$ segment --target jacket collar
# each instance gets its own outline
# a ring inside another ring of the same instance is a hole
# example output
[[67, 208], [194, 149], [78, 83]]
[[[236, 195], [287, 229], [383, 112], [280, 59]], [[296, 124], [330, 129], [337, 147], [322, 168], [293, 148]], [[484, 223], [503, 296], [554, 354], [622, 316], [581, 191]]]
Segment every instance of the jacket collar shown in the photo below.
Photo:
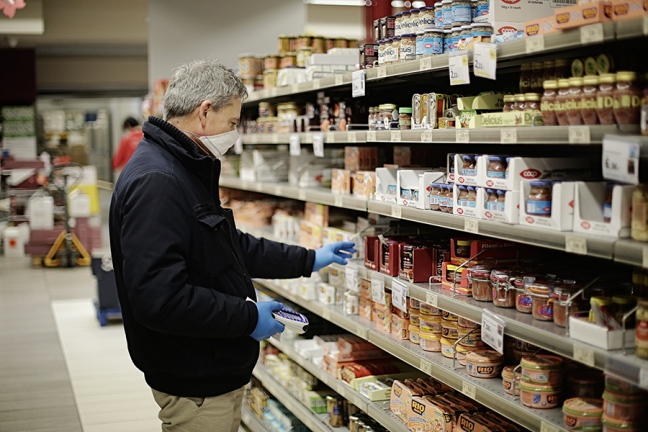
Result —
[[218, 201], [218, 195], [219, 179], [221, 168], [221, 164], [219, 160], [215, 160], [201, 152], [196, 143], [183, 132], [168, 122], [159, 118], [151, 116], [148, 121], [144, 123], [143, 128], [145, 139], [160, 146], [166, 150], [184, 166], [200, 179], [200, 180], [209, 190], [213, 190], [216, 196], [214, 198]]

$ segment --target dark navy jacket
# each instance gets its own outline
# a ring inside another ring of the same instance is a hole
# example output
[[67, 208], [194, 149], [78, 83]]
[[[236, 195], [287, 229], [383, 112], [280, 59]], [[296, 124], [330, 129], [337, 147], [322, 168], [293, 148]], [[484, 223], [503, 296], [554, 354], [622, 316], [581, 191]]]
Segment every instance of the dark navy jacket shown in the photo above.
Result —
[[310, 275], [314, 262], [314, 251], [257, 238], [237, 230], [230, 210], [223, 209], [218, 198], [220, 162], [204, 155], [190, 138], [166, 121], [152, 117], [143, 126], [144, 138], [120, 176], [115, 188], [110, 208], [110, 240], [116, 280], [130, 355], [135, 365], [144, 372], [147, 383], [154, 389], [177, 396], [206, 397], [221, 395], [245, 385], [249, 381], [259, 353], [259, 344], [249, 336], [257, 324], [257, 309], [247, 298], [256, 299], [251, 278], [291, 278]]

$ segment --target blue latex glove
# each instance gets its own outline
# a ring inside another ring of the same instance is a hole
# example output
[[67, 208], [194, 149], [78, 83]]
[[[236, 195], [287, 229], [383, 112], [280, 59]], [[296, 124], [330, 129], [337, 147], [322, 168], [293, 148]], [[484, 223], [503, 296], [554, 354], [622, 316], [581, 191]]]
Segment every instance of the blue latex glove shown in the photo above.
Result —
[[356, 253], [354, 242], [344, 242], [344, 241], [327, 245], [321, 248], [316, 251], [315, 260], [313, 268], [314, 272], [319, 270], [333, 263], [337, 263], [343, 265], [347, 265], [347, 259], [350, 259], [353, 254]]
[[249, 336], [258, 341], [267, 339], [275, 334], [284, 332], [284, 325], [274, 319], [272, 312], [280, 310], [283, 308], [283, 304], [275, 301], [266, 301], [264, 302], [259, 302], [255, 303], [258, 313], [258, 319], [257, 324], [254, 330]]

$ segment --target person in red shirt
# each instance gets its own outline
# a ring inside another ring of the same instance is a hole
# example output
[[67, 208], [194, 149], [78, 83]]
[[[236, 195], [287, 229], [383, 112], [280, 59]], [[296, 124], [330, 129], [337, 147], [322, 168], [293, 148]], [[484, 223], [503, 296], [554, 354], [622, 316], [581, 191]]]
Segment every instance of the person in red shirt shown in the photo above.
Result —
[[144, 136], [142, 129], [138, 121], [132, 117], [128, 117], [124, 122], [123, 127], [126, 133], [124, 137], [121, 140], [117, 152], [113, 157], [112, 166], [113, 170], [120, 172], [125, 166], [133, 154], [137, 146]]

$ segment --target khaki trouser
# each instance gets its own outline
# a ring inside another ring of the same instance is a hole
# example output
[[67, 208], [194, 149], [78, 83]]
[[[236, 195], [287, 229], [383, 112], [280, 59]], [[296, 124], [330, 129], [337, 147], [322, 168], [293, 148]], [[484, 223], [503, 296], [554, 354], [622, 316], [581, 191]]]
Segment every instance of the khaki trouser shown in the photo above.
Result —
[[152, 389], [154, 399], [160, 407], [159, 417], [162, 422], [162, 432], [237, 432], [241, 421], [241, 408], [244, 390], [241, 388], [219, 396], [204, 398], [182, 397], [174, 396]]

